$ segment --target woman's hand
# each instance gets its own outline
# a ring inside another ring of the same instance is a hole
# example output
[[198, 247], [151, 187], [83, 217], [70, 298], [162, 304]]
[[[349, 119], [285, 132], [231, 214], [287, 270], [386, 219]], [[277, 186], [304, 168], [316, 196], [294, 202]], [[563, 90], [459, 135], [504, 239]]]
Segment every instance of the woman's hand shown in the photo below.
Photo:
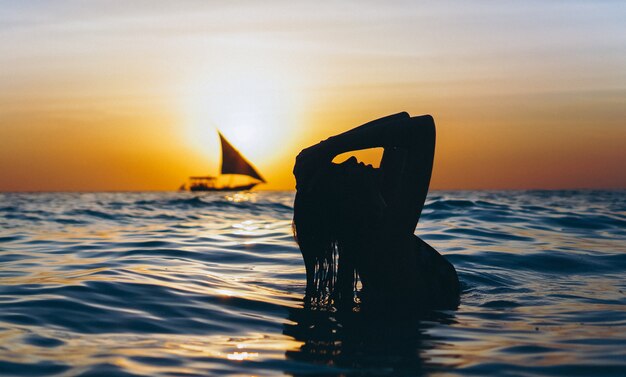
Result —
[[300, 186], [310, 180], [318, 171], [321, 167], [326, 166], [331, 163], [334, 156], [329, 145], [328, 139], [304, 149], [297, 156], [293, 171], [293, 173], [296, 178], [297, 186]]

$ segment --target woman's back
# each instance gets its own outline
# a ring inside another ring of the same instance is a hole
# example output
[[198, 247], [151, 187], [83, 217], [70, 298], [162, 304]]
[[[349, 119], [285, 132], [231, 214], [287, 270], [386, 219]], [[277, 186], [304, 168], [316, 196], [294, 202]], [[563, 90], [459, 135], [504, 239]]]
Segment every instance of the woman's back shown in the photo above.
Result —
[[357, 270], [363, 287], [361, 292], [362, 300], [368, 307], [395, 308], [400, 307], [420, 310], [425, 309], [449, 309], [456, 308], [459, 303], [460, 286], [457, 274], [453, 266], [440, 254], [432, 247], [415, 235], [407, 235], [390, 238], [382, 237], [375, 241], [370, 241], [368, 247], [362, 249], [357, 262]]

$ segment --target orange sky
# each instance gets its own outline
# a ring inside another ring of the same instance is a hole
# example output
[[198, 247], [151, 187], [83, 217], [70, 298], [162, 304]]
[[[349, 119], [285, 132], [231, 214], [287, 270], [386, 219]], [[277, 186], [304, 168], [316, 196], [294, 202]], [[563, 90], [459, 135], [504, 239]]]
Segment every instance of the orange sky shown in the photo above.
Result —
[[322, 6], [316, 3], [256, 2], [91, 2], [62, 1], [51, 4], [24, 1], [4, 4], [0, 19], [0, 161], [0, 191], [97, 190], [174, 190], [191, 175], [216, 174], [220, 156], [216, 127], [259, 169], [269, 182], [260, 189], [293, 189], [291, 170], [295, 155], [304, 147], [369, 120], [398, 111], [435, 116], [438, 138], [432, 189], [567, 188], [626, 188], [626, 69], [626, 6], [614, 1], [499, 2], [445, 3], [388, 5], [358, 2]]

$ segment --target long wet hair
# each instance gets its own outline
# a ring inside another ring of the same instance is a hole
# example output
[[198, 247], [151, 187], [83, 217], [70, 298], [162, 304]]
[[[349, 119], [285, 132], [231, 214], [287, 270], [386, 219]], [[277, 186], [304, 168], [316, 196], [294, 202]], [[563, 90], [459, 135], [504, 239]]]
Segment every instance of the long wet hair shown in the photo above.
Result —
[[363, 239], [368, 230], [375, 226], [380, 215], [379, 179], [377, 170], [370, 167], [332, 163], [318, 170], [315, 178], [311, 180], [305, 185], [299, 183], [294, 204], [293, 230], [295, 239], [299, 246], [305, 263], [307, 282], [305, 301], [306, 306], [322, 309], [336, 308], [340, 306], [354, 306], [358, 280], [359, 260], [363, 251]]

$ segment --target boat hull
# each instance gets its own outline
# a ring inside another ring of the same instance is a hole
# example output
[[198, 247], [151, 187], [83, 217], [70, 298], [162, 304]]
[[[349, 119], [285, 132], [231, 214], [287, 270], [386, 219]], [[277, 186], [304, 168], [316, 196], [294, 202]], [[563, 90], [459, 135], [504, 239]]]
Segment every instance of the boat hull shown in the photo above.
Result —
[[257, 183], [242, 185], [238, 186], [222, 187], [218, 188], [214, 187], [202, 186], [192, 186], [188, 189], [193, 192], [225, 192], [240, 191], [244, 191], [252, 189]]

